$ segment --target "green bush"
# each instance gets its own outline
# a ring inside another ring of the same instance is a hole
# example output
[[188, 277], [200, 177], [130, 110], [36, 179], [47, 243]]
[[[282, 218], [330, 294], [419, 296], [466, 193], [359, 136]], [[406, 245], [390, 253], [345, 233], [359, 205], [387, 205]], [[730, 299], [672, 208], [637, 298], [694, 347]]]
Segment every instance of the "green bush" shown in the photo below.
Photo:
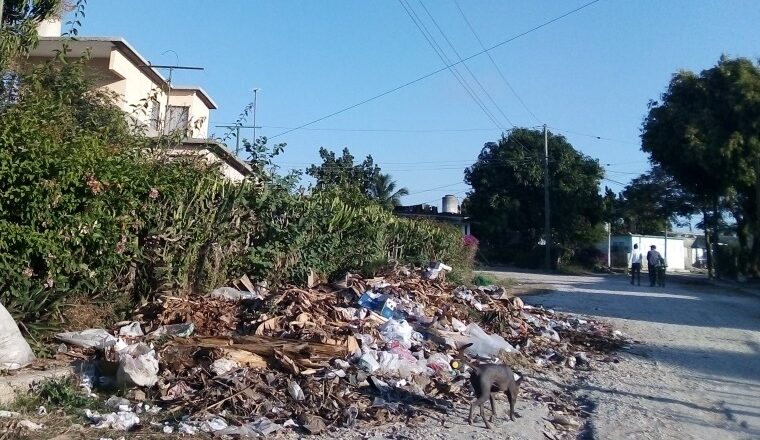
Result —
[[282, 146], [267, 151], [265, 139], [250, 147], [256, 177], [238, 184], [224, 180], [215, 168], [191, 159], [168, 159], [156, 145], [171, 144], [136, 134], [109, 94], [92, 90], [84, 71], [85, 61], [67, 62], [56, 60], [23, 75], [18, 102], [0, 106], [0, 274], [0, 301], [28, 331], [42, 331], [63, 323], [67, 299], [83, 298], [122, 305], [149, 300], [163, 293], [203, 292], [243, 275], [276, 283], [305, 281], [311, 269], [331, 276], [347, 270], [375, 270], [381, 263], [392, 259], [417, 265], [440, 259], [455, 267], [454, 277], [469, 279], [472, 257], [464, 248], [459, 230], [443, 225], [400, 218], [365, 197], [327, 189], [307, 196], [293, 190], [293, 176], [280, 177], [266, 168]]

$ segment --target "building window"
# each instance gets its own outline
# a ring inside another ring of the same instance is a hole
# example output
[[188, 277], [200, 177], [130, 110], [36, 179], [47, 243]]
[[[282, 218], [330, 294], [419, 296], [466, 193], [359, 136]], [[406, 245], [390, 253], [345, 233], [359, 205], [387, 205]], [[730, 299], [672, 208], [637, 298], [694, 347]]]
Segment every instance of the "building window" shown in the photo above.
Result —
[[178, 131], [186, 132], [189, 128], [189, 106], [173, 106], [169, 105], [167, 111], [167, 121], [164, 133], [166, 134], [172, 133]]
[[150, 124], [151, 128], [157, 132], [160, 130], [160, 126], [161, 122], [160, 117], [160, 103], [156, 99], [152, 99], [152, 103], [150, 119]]

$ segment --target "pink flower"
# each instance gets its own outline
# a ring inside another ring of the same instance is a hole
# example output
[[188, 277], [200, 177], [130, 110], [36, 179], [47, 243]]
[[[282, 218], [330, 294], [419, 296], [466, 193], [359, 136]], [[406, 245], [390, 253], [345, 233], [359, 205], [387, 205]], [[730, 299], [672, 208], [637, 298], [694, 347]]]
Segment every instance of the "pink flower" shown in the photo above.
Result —
[[479, 245], [479, 241], [475, 236], [468, 234], [463, 237], [463, 244], [468, 247], [476, 247]]
[[25, 277], [30, 278], [33, 276], [34, 276], [34, 272], [32, 268], [30, 267], [26, 267], [22, 272], [22, 273]]
[[48, 278], [46, 282], [44, 283], [44, 287], [47, 288], [51, 288], [54, 286], [54, 282], [52, 278]]
[[160, 194], [158, 189], [153, 187], [150, 190], [149, 195], [148, 193], [149, 198], [154, 199], [154, 200], [158, 198]]

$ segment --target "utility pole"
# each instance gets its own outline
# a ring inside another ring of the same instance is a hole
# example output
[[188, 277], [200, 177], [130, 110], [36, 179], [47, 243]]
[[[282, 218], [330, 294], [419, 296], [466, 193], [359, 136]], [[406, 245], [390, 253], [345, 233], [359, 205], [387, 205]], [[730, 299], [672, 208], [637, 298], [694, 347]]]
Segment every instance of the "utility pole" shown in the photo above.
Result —
[[667, 254], [668, 234], [668, 221], [666, 218], [665, 222], [664, 237], [664, 256], [666, 267], [668, 261], [667, 257], [668, 253]]
[[607, 222], [605, 225], [608, 235], [607, 257], [608, 269], [611, 269], [611, 223]]
[[250, 128], [254, 129], [254, 134], [256, 128], [262, 128], [259, 126], [248, 126], [236, 124], [232, 124], [228, 125], [216, 125], [216, 127], [235, 129], [236, 141], [235, 155], [237, 156], [240, 150], [240, 130], [246, 128]]
[[547, 125], [543, 124], [544, 138], [544, 203], [545, 229], [544, 233], [545, 237], [545, 268], [547, 272], [551, 272], [551, 241], [552, 243], [550, 217], [551, 213], [550, 209], [549, 190], [549, 166], [548, 143], [548, 138]]
[[259, 89], [260, 88], [254, 88], [253, 90], [254, 94], [253, 113], [253, 138], [254, 144], [256, 141], [256, 126], [257, 100], [257, 93]]

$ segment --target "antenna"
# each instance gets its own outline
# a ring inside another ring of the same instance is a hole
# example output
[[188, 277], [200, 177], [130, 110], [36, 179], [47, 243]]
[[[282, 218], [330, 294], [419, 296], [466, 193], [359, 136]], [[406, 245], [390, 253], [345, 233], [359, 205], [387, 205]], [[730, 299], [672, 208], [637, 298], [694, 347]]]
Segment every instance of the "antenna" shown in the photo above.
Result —
[[203, 71], [204, 67], [184, 66], [179, 65], [178, 57], [175, 51], [171, 50], [166, 50], [162, 55], [170, 52], [174, 53], [176, 61], [176, 65], [157, 65], [150, 62], [144, 65], [140, 65], [140, 67], [145, 67], [153, 69], [168, 69], [168, 78], [166, 81], [167, 90], [166, 91], [166, 98], [163, 122], [161, 129], [161, 135], [166, 129], [169, 116], [169, 101], [170, 97], [173, 72], [175, 70], [186, 70]]

